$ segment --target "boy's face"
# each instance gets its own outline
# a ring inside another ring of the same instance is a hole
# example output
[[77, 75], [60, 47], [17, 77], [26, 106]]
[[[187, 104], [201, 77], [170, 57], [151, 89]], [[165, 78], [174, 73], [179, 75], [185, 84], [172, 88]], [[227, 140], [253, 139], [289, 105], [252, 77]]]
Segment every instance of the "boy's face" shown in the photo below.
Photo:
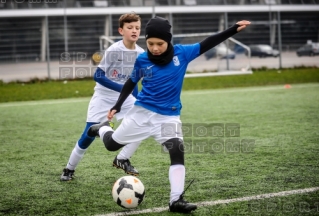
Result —
[[165, 41], [161, 39], [157, 38], [148, 38], [146, 42], [148, 50], [154, 55], [160, 55], [166, 51], [168, 46], [168, 43]]
[[140, 35], [141, 27], [141, 22], [139, 21], [136, 22], [124, 23], [123, 28], [119, 28], [118, 30], [121, 35], [123, 36], [123, 40], [132, 42], [136, 42], [138, 39]]

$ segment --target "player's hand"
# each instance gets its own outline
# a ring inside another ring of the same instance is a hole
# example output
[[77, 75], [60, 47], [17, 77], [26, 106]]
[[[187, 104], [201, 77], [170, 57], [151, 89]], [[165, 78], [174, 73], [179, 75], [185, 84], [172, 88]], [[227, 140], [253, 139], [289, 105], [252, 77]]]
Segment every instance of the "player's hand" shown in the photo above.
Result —
[[109, 110], [107, 116], [108, 120], [111, 121], [117, 111], [118, 110], [112, 109], [114, 110]]
[[237, 28], [237, 32], [239, 32], [245, 28], [247, 28], [245, 27], [251, 24], [251, 22], [246, 20], [243, 20], [236, 23], [236, 24], [240, 26]]

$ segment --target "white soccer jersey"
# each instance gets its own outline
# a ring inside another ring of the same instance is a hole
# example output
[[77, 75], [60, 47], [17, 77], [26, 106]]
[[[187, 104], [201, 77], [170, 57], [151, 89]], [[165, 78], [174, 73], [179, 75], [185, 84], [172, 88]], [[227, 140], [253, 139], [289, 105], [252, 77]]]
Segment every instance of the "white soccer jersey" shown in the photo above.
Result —
[[[111, 45], [105, 53], [98, 67], [102, 69], [105, 73], [105, 77], [109, 80], [108, 85], [120, 84], [123, 85], [131, 74], [137, 56], [145, 51], [137, 45], [135, 50], [130, 50], [126, 48], [122, 40]], [[107, 113], [115, 104], [118, 99], [120, 92], [110, 89], [99, 83], [97, 81], [94, 90], [94, 94], [91, 99], [89, 104], [87, 116], [87, 122], [102, 122], [106, 120]], [[136, 98], [131, 95], [129, 96], [122, 106], [121, 112], [117, 113], [116, 116], [117, 120], [122, 119], [129, 109], [131, 109], [135, 102]]]
[[[144, 49], [136, 44], [135, 46], [135, 50], [131, 50], [126, 48], [122, 39], [109, 47], [105, 52], [103, 57], [101, 61], [98, 66], [100, 68], [105, 72], [105, 76], [110, 80], [119, 84], [124, 84], [130, 75], [134, 66], [135, 61], [138, 55], [144, 52]], [[94, 90], [98, 93], [106, 94], [110, 97], [118, 98], [119, 94], [120, 93], [108, 88], [107, 88], [97, 82]]]

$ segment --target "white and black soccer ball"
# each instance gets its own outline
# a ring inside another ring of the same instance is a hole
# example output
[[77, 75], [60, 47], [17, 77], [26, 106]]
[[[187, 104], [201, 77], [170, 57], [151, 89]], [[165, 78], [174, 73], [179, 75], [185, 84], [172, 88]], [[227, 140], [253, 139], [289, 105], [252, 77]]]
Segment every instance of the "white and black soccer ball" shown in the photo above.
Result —
[[112, 190], [112, 195], [115, 202], [121, 207], [130, 209], [131, 208], [135, 208], [143, 201], [145, 193], [145, 189], [143, 183], [137, 178], [133, 176], [126, 176], [119, 178], [114, 184]]

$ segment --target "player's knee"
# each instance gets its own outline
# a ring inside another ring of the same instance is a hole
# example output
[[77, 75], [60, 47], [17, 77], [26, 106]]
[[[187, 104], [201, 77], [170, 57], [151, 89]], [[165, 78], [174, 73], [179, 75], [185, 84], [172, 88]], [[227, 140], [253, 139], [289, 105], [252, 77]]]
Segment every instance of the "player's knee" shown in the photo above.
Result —
[[79, 147], [83, 149], [87, 149], [95, 139], [95, 137], [91, 137], [87, 135], [87, 131], [89, 126], [91, 125], [87, 124], [88, 125], [85, 129], [80, 138], [78, 141], [78, 143]]
[[168, 149], [170, 156], [171, 161], [171, 165], [175, 165], [179, 164], [184, 165], [184, 147], [183, 140], [178, 138], [172, 138], [163, 143], [164, 146]]
[[111, 131], [109, 131], [105, 133], [103, 137], [103, 142], [105, 146], [105, 148], [109, 151], [116, 151], [123, 147], [125, 145], [122, 145], [113, 140], [112, 135], [115, 132]]
[[86, 149], [90, 146], [93, 141], [94, 141], [95, 137], [90, 137], [86, 135], [85, 137], [85, 135], [83, 136], [78, 140], [78, 144], [80, 148], [85, 149]]

